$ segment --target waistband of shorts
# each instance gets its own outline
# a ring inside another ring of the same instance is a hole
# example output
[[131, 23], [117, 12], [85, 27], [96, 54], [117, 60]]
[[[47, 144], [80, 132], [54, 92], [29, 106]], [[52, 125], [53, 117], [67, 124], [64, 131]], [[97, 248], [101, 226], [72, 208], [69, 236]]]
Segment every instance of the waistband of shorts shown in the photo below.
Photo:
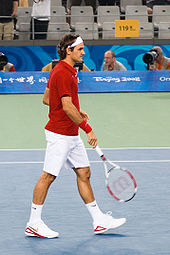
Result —
[[43, 130], [45, 130], [45, 134], [50, 135], [56, 137], [62, 137], [69, 140], [72, 139], [73, 141], [74, 137], [76, 139], [80, 137], [80, 134], [79, 134], [76, 136], [69, 136], [60, 134], [50, 131], [46, 129]]

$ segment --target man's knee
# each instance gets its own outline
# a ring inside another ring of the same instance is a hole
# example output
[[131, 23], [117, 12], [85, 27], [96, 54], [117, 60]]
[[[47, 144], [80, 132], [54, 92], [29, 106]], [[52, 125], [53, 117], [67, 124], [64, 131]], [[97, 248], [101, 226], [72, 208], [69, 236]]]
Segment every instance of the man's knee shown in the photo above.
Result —
[[90, 179], [91, 173], [90, 168], [88, 167], [83, 168], [75, 169], [75, 171], [77, 175], [77, 177], [81, 179], [82, 181], [86, 181]]
[[43, 172], [40, 178], [44, 181], [50, 183], [52, 183], [56, 178], [56, 176], [52, 175], [51, 174], [44, 171]]

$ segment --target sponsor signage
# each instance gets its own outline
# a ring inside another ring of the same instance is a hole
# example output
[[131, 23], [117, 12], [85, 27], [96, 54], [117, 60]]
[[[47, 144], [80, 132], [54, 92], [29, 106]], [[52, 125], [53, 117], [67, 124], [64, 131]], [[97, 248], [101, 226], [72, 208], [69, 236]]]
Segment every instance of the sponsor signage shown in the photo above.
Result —
[[[170, 71], [104, 71], [96, 71], [94, 72], [79, 72], [78, 77], [79, 89], [79, 93], [98, 93], [121, 92], [159, 92], [163, 91], [167, 92], [170, 91]], [[0, 94], [21, 93], [21, 94], [36, 93], [44, 93], [48, 80], [49, 76], [49, 72], [16, 72], [6, 73], [0, 72]]]

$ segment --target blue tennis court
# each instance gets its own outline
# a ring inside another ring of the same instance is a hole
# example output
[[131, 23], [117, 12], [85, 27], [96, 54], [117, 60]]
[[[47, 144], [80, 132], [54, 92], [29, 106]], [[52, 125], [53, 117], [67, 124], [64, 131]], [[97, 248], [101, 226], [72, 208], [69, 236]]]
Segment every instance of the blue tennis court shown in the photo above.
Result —
[[170, 255], [170, 222], [169, 218], [170, 212], [170, 205], [169, 201], [170, 193], [170, 187], [169, 183], [170, 177], [170, 148], [127, 148], [125, 149], [103, 149], [107, 157], [117, 163], [130, 169], [137, 181], [138, 185], [138, 191], [136, 197], [131, 201], [127, 203], [119, 203], [113, 200], [105, 188], [103, 165], [95, 151], [88, 149], [88, 153], [91, 164], [91, 169], [92, 173], [91, 180], [97, 202], [103, 211], [113, 211], [113, 217], [127, 217], [127, 223], [118, 229], [101, 235], [93, 236], [92, 220], [78, 193], [76, 185], [75, 175], [73, 171], [63, 169], [59, 177], [51, 186], [43, 211], [43, 219], [48, 226], [60, 233], [59, 239], [42, 239], [25, 237], [24, 230], [29, 217], [33, 188], [42, 170], [45, 150], [0, 150], [0, 165], [1, 181], [0, 192], [1, 196], [0, 203], [1, 212], [0, 223], [1, 228], [0, 235], [0, 253], [4, 255], [31, 255], [35, 254], [64, 255], [91, 255], [95, 254], [104, 255], [110, 254], [117, 255]]

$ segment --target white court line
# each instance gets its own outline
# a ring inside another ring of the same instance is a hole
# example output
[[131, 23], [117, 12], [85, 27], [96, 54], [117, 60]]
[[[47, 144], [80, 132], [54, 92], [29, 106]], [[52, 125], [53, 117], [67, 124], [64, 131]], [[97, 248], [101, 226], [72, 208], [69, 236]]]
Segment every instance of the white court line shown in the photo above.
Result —
[[[165, 149], [169, 150], [170, 148], [170, 147], [125, 147], [111, 148], [103, 148], [101, 147], [102, 150], [156, 150]], [[91, 148], [90, 148], [86, 148], [86, 150], [95, 150]]]
[[8, 162], [8, 161], [5, 162], [0, 162], [0, 165], [11, 164], [42, 164], [45, 162], [43, 161], [15, 161], [17, 162], [13, 161], [9, 162], [11, 161]]
[[38, 148], [40, 149], [0, 149], [0, 152], [3, 151], [1, 152], [5, 151], [3, 152], [10, 151], [44, 151], [47, 149], [43, 148]]
[[[166, 150], [164, 149], [170, 150], [170, 147], [125, 147], [111, 148], [107, 148], [101, 147], [102, 150], [162, 150], [160, 149]], [[2, 151], [6, 152], [4, 151], [44, 151], [47, 149], [43, 148], [38, 148], [40, 149], [36, 148], [38, 149], [0, 149], [0, 153]], [[95, 149], [90, 148], [87, 148], [85, 149], [90, 151]]]
[[[170, 161], [170, 160], [130, 160], [118, 161], [114, 160], [113, 162], [118, 163], [169, 163]], [[3, 161], [5, 162], [0, 162], [0, 165], [15, 164], [42, 164], [45, 162], [43, 161], [10, 161], [12, 162], [8, 161]], [[102, 163], [104, 162], [99, 160], [97, 161], [90, 161], [90, 163]]]

